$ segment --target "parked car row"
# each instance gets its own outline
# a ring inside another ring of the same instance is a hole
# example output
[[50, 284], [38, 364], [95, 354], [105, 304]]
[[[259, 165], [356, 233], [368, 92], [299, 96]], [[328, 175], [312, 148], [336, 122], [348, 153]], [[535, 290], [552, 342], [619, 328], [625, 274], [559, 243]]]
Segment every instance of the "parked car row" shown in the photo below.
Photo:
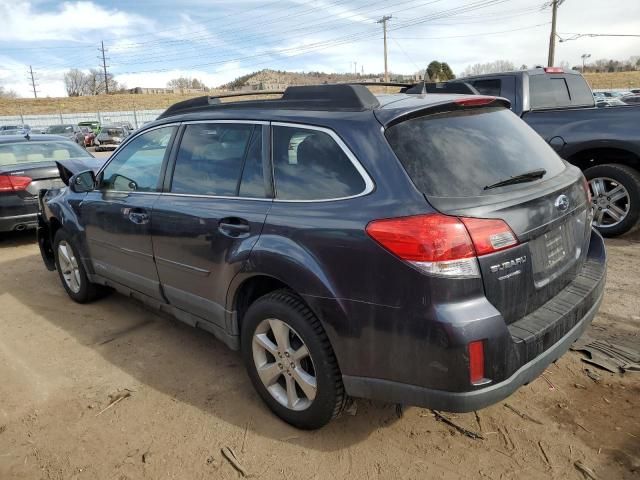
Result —
[[[98, 147], [98, 151], [103, 150], [116, 148], [124, 138], [131, 134], [135, 130], [130, 122], [126, 121], [109, 123], [103, 126], [97, 121], [84, 121], [77, 124], [59, 124], [46, 127], [38, 127], [32, 128], [28, 125], [8, 125], [0, 126], [0, 135], [26, 135], [34, 133], [39, 134], [61, 135], [66, 137], [78, 144], [84, 147], [91, 147], [95, 145]], [[103, 135], [101, 141], [96, 142], [97, 138], [103, 129], [107, 129], [107, 134]]]
[[635, 105], [640, 104], [640, 89], [632, 89], [628, 91], [603, 91], [593, 92], [593, 95], [596, 101], [597, 106], [601, 107], [604, 106], [612, 106]]

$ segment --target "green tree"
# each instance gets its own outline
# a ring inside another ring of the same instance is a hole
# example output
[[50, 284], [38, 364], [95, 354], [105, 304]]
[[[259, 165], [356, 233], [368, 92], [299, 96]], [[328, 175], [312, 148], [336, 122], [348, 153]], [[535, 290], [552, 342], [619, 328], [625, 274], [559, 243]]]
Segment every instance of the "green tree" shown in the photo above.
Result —
[[429, 80], [434, 81], [438, 81], [441, 74], [442, 68], [442, 64], [439, 62], [434, 60], [428, 65], [427, 70], [427, 76]]
[[449, 65], [445, 62], [442, 62], [441, 67], [441, 73], [444, 78], [440, 78], [443, 80], [451, 80], [456, 78], [456, 77]]

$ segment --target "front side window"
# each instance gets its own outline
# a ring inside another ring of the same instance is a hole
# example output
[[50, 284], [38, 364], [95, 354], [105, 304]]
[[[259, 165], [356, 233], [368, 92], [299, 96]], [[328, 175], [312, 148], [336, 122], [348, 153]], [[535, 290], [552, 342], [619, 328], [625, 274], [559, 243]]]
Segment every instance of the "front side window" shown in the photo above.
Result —
[[262, 127], [258, 125], [225, 123], [187, 124], [178, 152], [170, 192], [184, 194], [224, 196], [265, 197], [262, 163]]
[[329, 134], [321, 131], [298, 127], [274, 126], [272, 150], [276, 198], [286, 200], [325, 200], [349, 197], [362, 193], [366, 186], [365, 181], [344, 151]]
[[158, 190], [162, 165], [169, 143], [175, 127], [161, 127], [139, 135], [117, 152], [116, 156], [107, 166], [102, 173], [101, 190], [125, 191], [154, 192]]

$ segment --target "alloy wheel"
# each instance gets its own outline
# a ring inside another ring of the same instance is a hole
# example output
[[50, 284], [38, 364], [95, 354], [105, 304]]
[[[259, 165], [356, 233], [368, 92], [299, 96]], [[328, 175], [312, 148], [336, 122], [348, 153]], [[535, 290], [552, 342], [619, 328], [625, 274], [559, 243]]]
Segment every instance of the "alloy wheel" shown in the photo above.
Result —
[[57, 252], [59, 265], [64, 280], [68, 288], [74, 293], [79, 293], [81, 286], [81, 279], [80, 272], [76, 258], [71, 247], [65, 240], [59, 242]]
[[315, 399], [317, 392], [316, 371], [309, 350], [297, 332], [282, 320], [271, 318], [262, 321], [257, 327], [253, 336], [252, 345], [253, 358], [258, 375], [263, 384], [272, 397], [279, 403], [289, 409], [299, 411], [309, 408]]
[[630, 197], [626, 188], [618, 182], [610, 178], [604, 177], [597, 177], [588, 181], [592, 196], [592, 205], [594, 214], [593, 223], [594, 227], [612, 227], [622, 222], [628, 215], [630, 208]]

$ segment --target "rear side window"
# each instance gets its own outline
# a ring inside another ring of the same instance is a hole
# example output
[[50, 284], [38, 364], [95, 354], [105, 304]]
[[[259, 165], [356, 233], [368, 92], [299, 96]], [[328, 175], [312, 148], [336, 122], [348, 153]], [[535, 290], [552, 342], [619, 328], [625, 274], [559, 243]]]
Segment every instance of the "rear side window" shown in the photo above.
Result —
[[178, 152], [172, 181], [171, 192], [185, 194], [221, 196], [238, 196], [255, 197], [265, 197], [262, 169], [261, 127], [250, 124], [211, 123], [187, 125]]
[[325, 200], [349, 197], [362, 193], [366, 186], [365, 181], [345, 152], [329, 134], [318, 130], [295, 127], [273, 126], [273, 162], [276, 197], [285, 200]]
[[581, 76], [572, 74], [561, 76], [554, 76], [546, 74], [529, 75], [529, 80], [531, 96], [531, 108], [535, 109], [554, 108], [572, 106], [588, 106], [594, 104], [593, 96], [586, 82]]
[[492, 96], [501, 96], [501, 83], [502, 83], [500, 79], [489, 79], [487, 80], [478, 80], [473, 83], [474, 88], [476, 88], [480, 94]]
[[394, 151], [418, 189], [429, 196], [446, 197], [467, 197], [498, 193], [502, 190], [518, 188], [519, 184], [486, 191], [484, 187], [516, 175], [540, 168], [547, 170], [544, 180], [564, 171], [564, 163], [539, 135], [509, 110], [502, 108], [488, 108], [425, 116], [403, 122], [388, 129], [385, 135]]

